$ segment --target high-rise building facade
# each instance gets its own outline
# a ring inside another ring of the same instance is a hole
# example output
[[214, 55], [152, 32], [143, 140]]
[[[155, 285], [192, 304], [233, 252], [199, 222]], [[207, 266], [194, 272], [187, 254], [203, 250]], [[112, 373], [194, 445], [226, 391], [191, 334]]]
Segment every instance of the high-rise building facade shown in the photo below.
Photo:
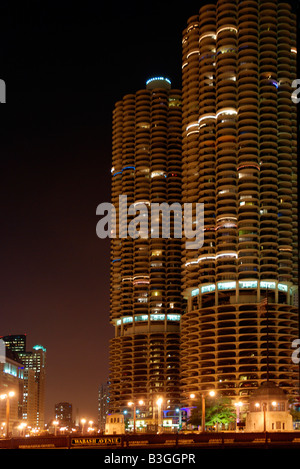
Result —
[[110, 400], [109, 395], [109, 383], [105, 383], [100, 385], [98, 391], [98, 428], [100, 432], [104, 432], [105, 430], [106, 418], [109, 412], [109, 404]]
[[[297, 288], [298, 284], [297, 154], [297, 109], [291, 98], [293, 90], [292, 82], [296, 77], [296, 18], [288, 3], [274, 0], [220, 0], [201, 6], [198, 14], [190, 18], [183, 34], [182, 90], [183, 114], [183, 202], [204, 203], [204, 245], [196, 250], [185, 250], [183, 254], [183, 284], [187, 310], [181, 321], [182, 401], [188, 406], [190, 394], [214, 389], [218, 394], [236, 399], [245, 398], [268, 377], [291, 395], [297, 393], [298, 365], [292, 362], [292, 343], [298, 336]], [[267, 306], [262, 307], [262, 301], [267, 298]]]
[[55, 420], [58, 421], [59, 425], [62, 426], [71, 428], [74, 422], [73, 421], [72, 404], [68, 402], [60, 402], [56, 404], [55, 405]]
[[[43, 429], [45, 424], [45, 390], [46, 368], [46, 348], [41, 345], [34, 345], [32, 351], [20, 352], [18, 354], [22, 362], [25, 366], [25, 369], [34, 370], [34, 376], [37, 389], [36, 410], [36, 426]], [[26, 384], [26, 380], [24, 384]]]
[[[116, 209], [117, 231], [111, 241], [111, 308], [110, 319], [115, 328], [115, 336], [110, 343], [110, 407], [113, 412], [129, 409], [128, 403], [143, 400], [144, 405], [138, 410], [148, 424], [153, 424], [156, 417], [156, 398], [163, 398], [165, 410], [172, 413], [180, 401], [179, 386], [179, 334], [182, 296], [181, 291], [181, 239], [162, 238], [162, 232], [156, 238], [151, 231], [151, 204], [178, 203], [181, 197], [181, 91], [172, 89], [169, 80], [161, 77], [147, 81], [146, 89], [127, 95], [115, 105], [113, 116], [112, 181], [112, 203]], [[133, 234], [124, 232], [134, 222], [136, 215], [142, 217], [140, 235], [135, 240]], [[147, 220], [146, 228], [142, 220]]]

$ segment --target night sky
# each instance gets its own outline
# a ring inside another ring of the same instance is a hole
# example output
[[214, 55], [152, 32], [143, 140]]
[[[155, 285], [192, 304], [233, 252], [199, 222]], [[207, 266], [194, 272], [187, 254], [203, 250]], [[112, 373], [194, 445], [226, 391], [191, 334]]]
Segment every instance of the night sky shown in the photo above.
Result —
[[7, 105], [1, 108], [0, 147], [1, 208], [0, 281], [0, 335], [27, 333], [27, 349], [31, 351], [34, 344], [42, 344], [47, 350], [46, 421], [54, 417], [54, 404], [64, 400], [72, 403], [74, 416], [97, 419], [97, 395], [99, 384], [106, 382], [108, 374], [108, 349], [113, 330], [109, 323], [109, 241], [96, 238], [97, 204], [110, 201], [111, 121], [114, 103], [125, 95], [145, 87], [146, 80], [151, 76], [164, 75], [171, 79], [174, 87], [181, 86], [181, 37], [188, 18], [197, 13], [202, 1], [173, 2], [169, 1], [112, 2], [108, 5], [98, 0], [79, 2], [60, 0], [26, 1], [0, 0], [0, 78], [5, 80], [7, 88]]
[[189, 16], [197, 13], [201, 2], [189, 1], [176, 6], [171, 2], [111, 2], [109, 6], [100, 1], [73, 2], [64, 0], [2, 1], [0, 5], [0, 78], [6, 81], [7, 104], [1, 107], [0, 162], [1, 194], [0, 295], [0, 335], [27, 333], [27, 349], [31, 351], [34, 344], [42, 344], [47, 350], [46, 421], [54, 417], [54, 404], [64, 400], [72, 403], [74, 416], [97, 419], [97, 395], [99, 384], [106, 382], [108, 374], [108, 345], [114, 331], [109, 322], [109, 240], [101, 240], [96, 236], [97, 204], [110, 201], [111, 133], [111, 119], [114, 103], [124, 95], [145, 87], [146, 80], [153, 75], [167, 75], [177, 88], [181, 83], [181, 35]]

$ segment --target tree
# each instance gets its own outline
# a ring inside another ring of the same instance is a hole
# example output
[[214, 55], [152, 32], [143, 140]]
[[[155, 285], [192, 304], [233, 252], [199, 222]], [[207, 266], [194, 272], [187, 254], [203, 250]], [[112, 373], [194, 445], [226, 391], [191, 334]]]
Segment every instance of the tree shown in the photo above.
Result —
[[291, 409], [290, 410], [290, 414], [292, 415], [294, 423], [295, 422], [300, 421], [300, 412], [299, 410]]
[[232, 423], [236, 420], [236, 412], [234, 407], [231, 403], [230, 399], [221, 398], [217, 400], [211, 406], [207, 407], [206, 418], [206, 426], [220, 425], [218, 424], [224, 425]]
[[[231, 405], [230, 399], [222, 398], [214, 399], [206, 399], [206, 415], [205, 420], [206, 426], [210, 426], [228, 424], [235, 421], [236, 417], [236, 413], [235, 409], [233, 405]], [[195, 402], [195, 408], [192, 409], [190, 418], [189, 418], [187, 423], [197, 427], [202, 424], [202, 406], [201, 401]]]

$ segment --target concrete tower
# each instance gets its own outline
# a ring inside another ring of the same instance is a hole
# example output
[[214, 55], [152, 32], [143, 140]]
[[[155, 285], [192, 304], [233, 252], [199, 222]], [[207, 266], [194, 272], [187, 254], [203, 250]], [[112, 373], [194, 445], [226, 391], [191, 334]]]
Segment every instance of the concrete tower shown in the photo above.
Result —
[[183, 256], [183, 272], [184, 294], [187, 304], [187, 313], [183, 315], [181, 325], [183, 402], [188, 406], [190, 393], [204, 392], [213, 389], [220, 395], [243, 400], [267, 379], [267, 352], [269, 356], [270, 379], [290, 395], [297, 393], [298, 365], [292, 362], [292, 342], [298, 335], [297, 289], [298, 281], [297, 204], [297, 109], [291, 98], [293, 81], [296, 77], [296, 19], [288, 3], [271, 0], [219, 0], [215, 3], [201, 6], [198, 14], [190, 18], [183, 34], [182, 92], [183, 102], [183, 202], [203, 202], [205, 207], [204, 244], [200, 250], [185, 250]]
[[[181, 239], [163, 238], [161, 233], [156, 238], [151, 231], [151, 204], [181, 202], [181, 92], [172, 89], [169, 79], [157, 77], [147, 81], [146, 89], [127, 95], [115, 105], [113, 116], [112, 181], [112, 203], [116, 209], [117, 220], [115, 237], [111, 242], [111, 302], [110, 319], [115, 328], [115, 336], [110, 345], [110, 407], [113, 412], [129, 410], [128, 403], [143, 400], [144, 404], [138, 409], [146, 424], [153, 425], [157, 417], [156, 401], [160, 396], [163, 400], [163, 409], [172, 416], [180, 402], [179, 385], [179, 329], [182, 299], [181, 288]], [[130, 224], [138, 214], [149, 223], [135, 240], [130, 232]]]

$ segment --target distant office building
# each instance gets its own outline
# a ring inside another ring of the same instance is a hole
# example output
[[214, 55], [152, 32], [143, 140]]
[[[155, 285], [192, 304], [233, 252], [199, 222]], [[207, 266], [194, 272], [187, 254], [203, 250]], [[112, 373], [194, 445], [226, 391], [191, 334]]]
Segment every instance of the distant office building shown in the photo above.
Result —
[[24, 392], [23, 397], [22, 416], [22, 420], [26, 421], [27, 425], [33, 427], [37, 427], [37, 414], [38, 392], [38, 384], [35, 378], [36, 374], [34, 369], [29, 368], [25, 367], [24, 370]]
[[106, 416], [108, 415], [109, 409], [109, 385], [107, 384], [103, 384], [99, 386], [98, 395], [98, 427], [100, 431], [104, 431], [105, 429]]
[[55, 404], [55, 420], [57, 420], [58, 421], [60, 426], [63, 426], [70, 427], [73, 425], [72, 404], [71, 404], [67, 402], [62, 402]]
[[46, 350], [43, 346], [39, 345], [35, 345], [32, 352], [20, 352], [19, 356], [22, 361], [27, 369], [33, 369], [35, 372], [35, 380], [37, 384], [37, 401], [36, 420], [36, 424], [38, 428], [43, 428], [45, 423], [45, 380], [46, 354]]
[[21, 334], [23, 335], [13, 335], [3, 336], [2, 339], [5, 343], [8, 350], [9, 349], [11, 353], [17, 354], [19, 352], [24, 352], [26, 349], [26, 334]]
[[45, 383], [46, 361], [46, 349], [40, 345], [36, 345], [33, 347], [33, 351], [26, 351], [26, 335], [10, 335], [2, 337], [8, 350], [12, 352], [24, 366], [24, 383], [23, 406], [23, 419], [27, 421], [30, 425], [43, 428], [45, 423], [45, 412], [44, 408], [45, 402]]

